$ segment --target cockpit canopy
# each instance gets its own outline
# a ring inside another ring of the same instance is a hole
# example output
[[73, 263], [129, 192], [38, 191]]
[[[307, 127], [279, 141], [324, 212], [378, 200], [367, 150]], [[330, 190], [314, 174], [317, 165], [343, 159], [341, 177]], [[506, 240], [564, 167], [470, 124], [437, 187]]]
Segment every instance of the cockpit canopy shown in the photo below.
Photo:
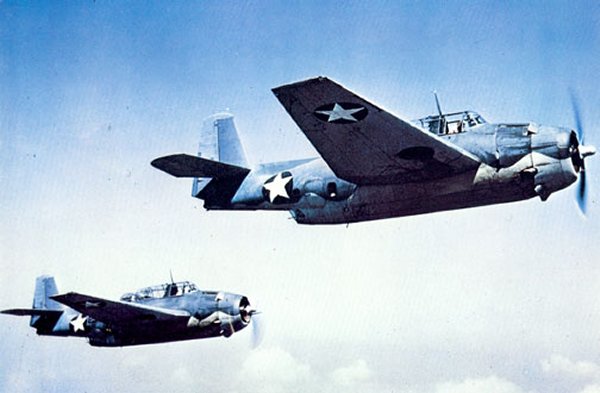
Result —
[[181, 281], [183, 282], [169, 283], [142, 288], [134, 293], [126, 293], [121, 297], [121, 301], [135, 302], [140, 300], [149, 299], [155, 299], [180, 296], [186, 294], [198, 291], [196, 285], [188, 281]]
[[433, 115], [414, 121], [417, 125], [437, 135], [447, 135], [456, 134], [467, 131], [470, 128], [478, 125], [487, 123], [479, 114], [473, 111], [463, 111], [439, 115]]

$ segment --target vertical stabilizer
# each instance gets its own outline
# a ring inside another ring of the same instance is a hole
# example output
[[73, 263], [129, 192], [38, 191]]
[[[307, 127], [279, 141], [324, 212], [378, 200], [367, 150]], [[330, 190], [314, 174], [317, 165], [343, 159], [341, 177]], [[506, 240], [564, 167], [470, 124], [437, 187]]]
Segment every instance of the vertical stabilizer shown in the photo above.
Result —
[[[233, 115], [226, 113], [220, 113], [209, 117], [205, 120], [201, 130], [198, 156], [207, 159], [246, 168], [248, 167], [245, 153], [236, 129]], [[194, 178], [192, 194], [195, 198], [207, 185], [211, 179], [209, 178]]]
[[[63, 310], [65, 306], [51, 299], [50, 296], [57, 295], [58, 291], [54, 278], [51, 276], [44, 275], [37, 278], [35, 288], [33, 303], [33, 309], [52, 310]], [[32, 315], [30, 323], [30, 326], [34, 326], [44, 316], [36, 315]]]

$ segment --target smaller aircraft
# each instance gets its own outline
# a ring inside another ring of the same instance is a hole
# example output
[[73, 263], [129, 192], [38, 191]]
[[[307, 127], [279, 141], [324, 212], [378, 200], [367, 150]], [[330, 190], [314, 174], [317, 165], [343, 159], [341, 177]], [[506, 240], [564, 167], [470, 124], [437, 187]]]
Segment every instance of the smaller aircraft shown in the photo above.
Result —
[[54, 278], [50, 276], [39, 276], [36, 281], [33, 304], [33, 308], [3, 310], [2, 313], [20, 316], [31, 316], [30, 326], [36, 329], [37, 335], [87, 337], [91, 346], [115, 347], [157, 343], [222, 336], [228, 337], [249, 325], [252, 318], [258, 312], [251, 306], [247, 297], [226, 292], [199, 290], [194, 284], [187, 281], [170, 283], [143, 288], [134, 293], [125, 293], [118, 302], [72, 292], [59, 295]]

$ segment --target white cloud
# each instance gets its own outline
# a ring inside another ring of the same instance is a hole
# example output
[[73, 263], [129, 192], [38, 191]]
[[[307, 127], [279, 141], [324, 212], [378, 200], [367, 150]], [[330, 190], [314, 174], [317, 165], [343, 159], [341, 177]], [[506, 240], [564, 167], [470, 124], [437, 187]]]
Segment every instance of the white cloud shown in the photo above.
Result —
[[29, 375], [26, 373], [21, 371], [17, 371], [9, 374], [4, 382], [5, 391], [9, 391], [17, 393], [20, 392], [29, 392], [34, 391], [34, 381], [39, 384], [39, 382], [34, 375]]
[[291, 354], [278, 347], [269, 348], [256, 350], [249, 356], [243, 364], [240, 375], [241, 381], [240, 381], [246, 392], [280, 392], [284, 391], [288, 392], [303, 391], [305, 388], [310, 376], [310, 367], [294, 358]]
[[600, 380], [600, 366], [592, 362], [582, 361], [575, 362], [561, 355], [554, 354], [548, 359], [546, 359], [541, 362], [543, 371], [549, 374], [558, 374], [560, 375], [578, 379], [589, 379]]
[[181, 366], [172, 371], [171, 378], [174, 385], [172, 386], [183, 386], [194, 387], [194, 377], [187, 367]]
[[494, 376], [490, 376], [485, 378], [473, 379], [469, 378], [459, 382], [446, 382], [436, 385], [435, 393], [479, 393], [483, 392], [490, 393], [522, 393], [526, 392], [522, 388], [507, 380]]
[[246, 393], [261, 392], [299, 392], [310, 391], [337, 392], [342, 389], [346, 392], [373, 392], [377, 391], [372, 384], [372, 377], [373, 373], [365, 360], [361, 359], [350, 362], [345, 366], [339, 367], [329, 372], [325, 369], [314, 369], [280, 347], [272, 347], [253, 351], [243, 364], [235, 391], [242, 391]]
[[138, 353], [131, 353], [123, 357], [122, 364], [125, 367], [135, 369], [139, 369], [140, 367], [144, 367], [148, 365], [148, 358]]
[[580, 392], [581, 393], [600, 393], [600, 384], [594, 384], [592, 385], [588, 385], [583, 388]]
[[362, 382], [367, 381], [371, 377], [372, 373], [364, 360], [360, 359], [350, 365], [345, 367], [341, 367], [334, 370], [331, 374], [331, 378], [334, 384], [342, 386], [352, 386]]

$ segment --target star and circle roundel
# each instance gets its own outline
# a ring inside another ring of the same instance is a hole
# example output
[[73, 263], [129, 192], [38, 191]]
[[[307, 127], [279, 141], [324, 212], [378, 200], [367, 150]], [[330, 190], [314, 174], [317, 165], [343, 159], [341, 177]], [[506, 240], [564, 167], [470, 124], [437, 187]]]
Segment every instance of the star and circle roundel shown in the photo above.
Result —
[[266, 180], [263, 186], [263, 195], [266, 200], [273, 204], [290, 203], [293, 196], [293, 175], [288, 171], [284, 171], [273, 176]]
[[368, 112], [367, 108], [359, 104], [344, 102], [336, 102], [323, 105], [314, 110], [314, 115], [320, 120], [328, 123], [341, 124], [345, 124], [354, 123], [362, 120], [367, 116]]
[[73, 332], [74, 333], [76, 333], [80, 331], [84, 333], [86, 332], [86, 328], [88, 317], [81, 314], [78, 314], [78, 315], [70, 320], [69, 324], [70, 328]]

